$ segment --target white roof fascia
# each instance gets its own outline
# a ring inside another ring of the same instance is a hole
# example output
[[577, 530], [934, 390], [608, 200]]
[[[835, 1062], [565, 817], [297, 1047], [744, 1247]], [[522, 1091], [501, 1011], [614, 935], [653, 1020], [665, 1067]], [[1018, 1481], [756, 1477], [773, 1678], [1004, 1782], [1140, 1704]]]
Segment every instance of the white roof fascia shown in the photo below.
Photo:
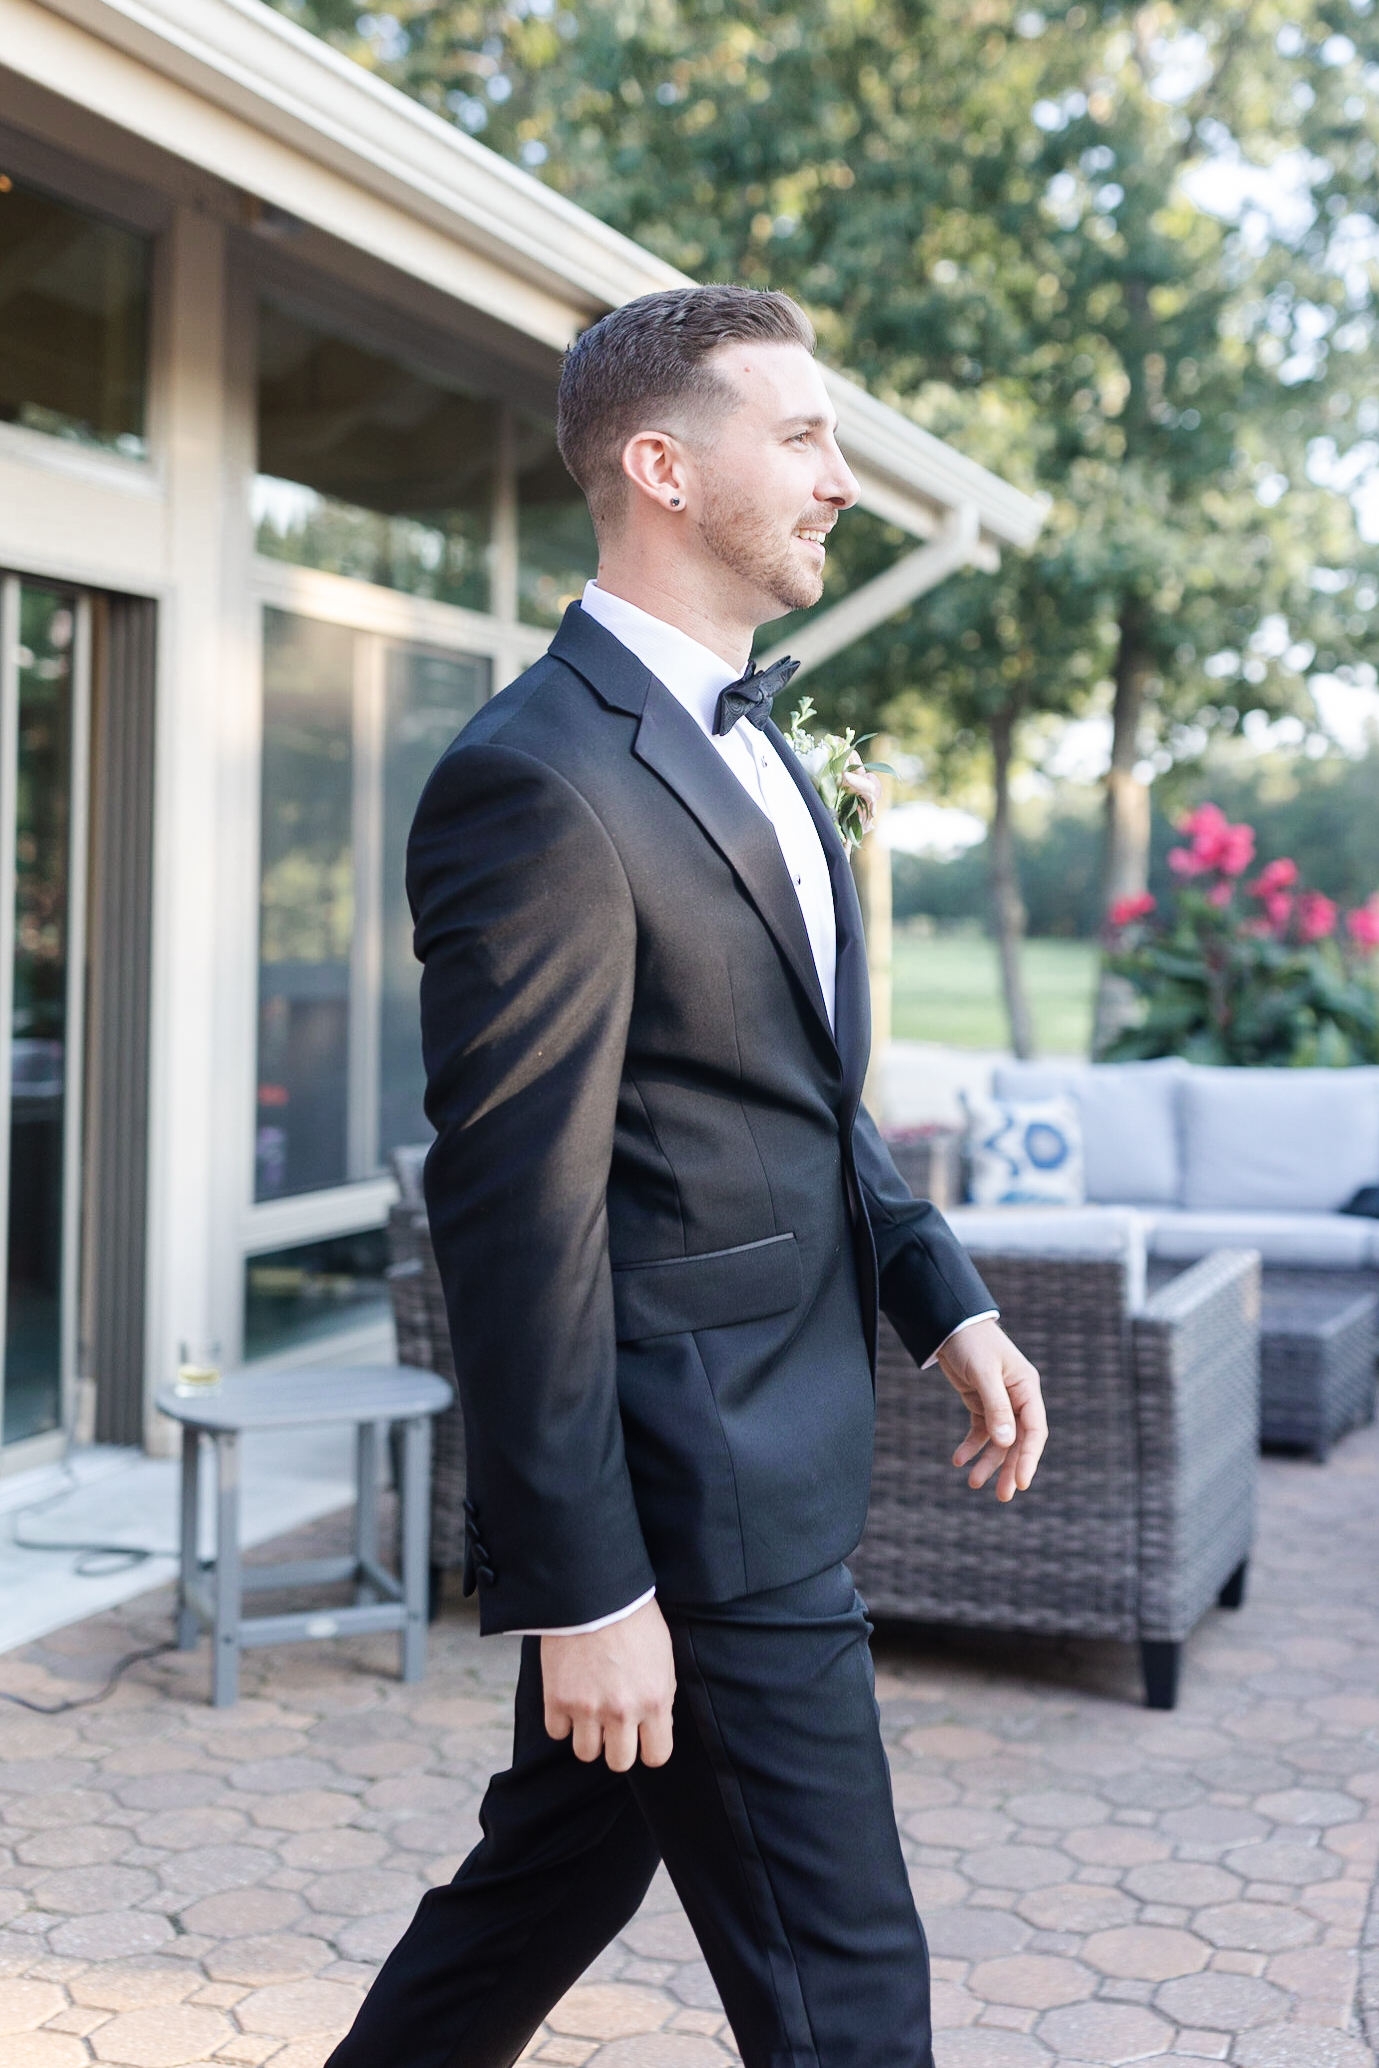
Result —
[[[0, 62], [240, 187], [561, 349], [588, 319], [641, 294], [692, 283], [680, 272], [257, 0], [0, 0]], [[1042, 527], [1045, 506], [939, 440], [841, 374], [826, 370], [844, 451], [858, 475], [864, 506], [924, 538], [955, 508], [975, 507], [983, 540], [995, 547], [1029, 545]], [[72, 40], [74, 28], [127, 61], [108, 77]], [[183, 89], [175, 101], [139, 89], [135, 66]]]

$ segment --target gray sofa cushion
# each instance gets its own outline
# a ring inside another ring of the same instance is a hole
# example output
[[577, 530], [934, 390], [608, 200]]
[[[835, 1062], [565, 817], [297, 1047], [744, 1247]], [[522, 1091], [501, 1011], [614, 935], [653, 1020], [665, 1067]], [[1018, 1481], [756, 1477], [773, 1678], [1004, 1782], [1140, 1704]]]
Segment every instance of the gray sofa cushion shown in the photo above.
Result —
[[[1379, 1179], [1379, 1068], [1319, 1070], [1192, 1068], [1179, 1087], [1183, 1153], [1182, 1207], [1189, 1212], [1335, 1213], [1361, 1185]], [[1139, 1198], [1126, 1182], [1119, 1196]]]
[[1297, 1214], [1223, 1210], [1214, 1212], [1162, 1211], [1153, 1215], [1149, 1238], [1150, 1254], [1159, 1258], [1190, 1263], [1222, 1248], [1258, 1250], [1265, 1266], [1305, 1269], [1350, 1270], [1379, 1268], [1379, 1223], [1328, 1213]]
[[1126, 1267], [1127, 1304], [1132, 1312], [1143, 1306], [1151, 1217], [1130, 1208], [1111, 1206], [1073, 1208], [998, 1206], [952, 1208], [945, 1217], [966, 1249], [974, 1254], [1123, 1259]]
[[998, 1066], [993, 1075], [994, 1094], [1001, 1099], [1030, 1099], [1066, 1094], [1077, 1102], [1082, 1124], [1086, 1199], [1091, 1202], [1173, 1205], [1180, 1201], [1182, 1180], [1178, 1095], [1189, 1074], [1188, 1066], [1176, 1057], [1148, 1062], [1119, 1064], [1016, 1062]]

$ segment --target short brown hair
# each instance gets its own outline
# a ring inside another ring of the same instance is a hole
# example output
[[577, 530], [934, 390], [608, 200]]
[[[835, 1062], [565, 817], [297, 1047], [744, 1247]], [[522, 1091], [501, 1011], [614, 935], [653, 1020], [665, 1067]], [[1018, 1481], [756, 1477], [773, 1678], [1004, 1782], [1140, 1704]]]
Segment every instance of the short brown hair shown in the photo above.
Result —
[[807, 315], [785, 293], [728, 285], [704, 285], [644, 295], [615, 310], [585, 331], [565, 355], [558, 396], [557, 441], [566, 466], [587, 497], [596, 525], [612, 518], [623, 478], [621, 460], [627, 440], [670, 410], [702, 416], [733, 407], [732, 388], [703, 362], [718, 345], [735, 340], [798, 345], [813, 353], [816, 337]]

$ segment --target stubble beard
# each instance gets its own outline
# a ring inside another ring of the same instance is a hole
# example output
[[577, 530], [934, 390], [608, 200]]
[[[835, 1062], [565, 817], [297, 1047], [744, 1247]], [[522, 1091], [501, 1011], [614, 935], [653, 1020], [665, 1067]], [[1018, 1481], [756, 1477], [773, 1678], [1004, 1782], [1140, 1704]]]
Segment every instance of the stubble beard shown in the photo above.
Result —
[[823, 592], [823, 571], [802, 566], [792, 550], [792, 537], [783, 540], [775, 522], [761, 514], [748, 499], [715, 489], [706, 496], [699, 522], [700, 535], [714, 556], [736, 576], [772, 598], [785, 612], [809, 608], [818, 602]]

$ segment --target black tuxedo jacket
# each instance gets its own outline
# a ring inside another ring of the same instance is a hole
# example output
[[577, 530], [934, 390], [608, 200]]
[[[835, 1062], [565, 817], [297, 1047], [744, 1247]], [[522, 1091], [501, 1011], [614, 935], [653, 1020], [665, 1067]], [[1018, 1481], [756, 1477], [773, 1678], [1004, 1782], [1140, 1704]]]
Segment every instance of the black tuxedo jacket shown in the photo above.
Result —
[[408, 854], [433, 1144], [425, 1171], [429, 1219], [449, 1313], [468, 1446], [469, 1546], [484, 1631], [579, 1624], [620, 1609], [655, 1583], [666, 1600], [705, 1604], [785, 1585], [849, 1555], [862, 1532], [870, 1487], [877, 1300], [921, 1361], [962, 1321], [994, 1304], [941, 1215], [908, 1194], [860, 1101], [869, 1048], [868, 984], [860, 913], [842, 840], [779, 731], [768, 729], [814, 816], [829, 861], [838, 925], [836, 1036], [831, 1032], [800, 908], [772, 827], [681, 704], [621, 643], [575, 604], [543, 659], [481, 710], [438, 764], [419, 805]]

